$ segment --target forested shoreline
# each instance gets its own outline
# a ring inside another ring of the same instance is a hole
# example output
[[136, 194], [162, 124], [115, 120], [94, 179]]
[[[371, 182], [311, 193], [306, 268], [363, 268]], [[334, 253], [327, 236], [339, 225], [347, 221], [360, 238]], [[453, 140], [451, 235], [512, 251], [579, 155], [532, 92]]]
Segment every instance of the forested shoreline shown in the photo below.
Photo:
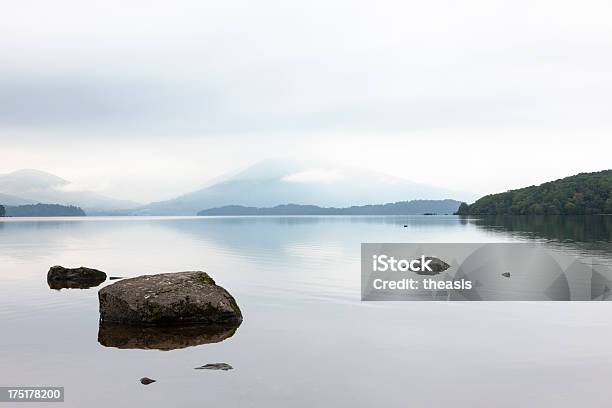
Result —
[[593, 173], [583, 173], [535, 186], [512, 190], [502, 193], [488, 195], [481, 198], [472, 204], [462, 203], [457, 211], [458, 215], [575, 215], [612, 214], [612, 169]]

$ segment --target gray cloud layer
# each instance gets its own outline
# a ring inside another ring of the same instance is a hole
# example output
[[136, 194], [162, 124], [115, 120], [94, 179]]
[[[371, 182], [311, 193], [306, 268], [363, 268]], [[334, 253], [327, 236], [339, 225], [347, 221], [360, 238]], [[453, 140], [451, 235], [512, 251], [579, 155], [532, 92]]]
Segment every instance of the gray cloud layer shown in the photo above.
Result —
[[[113, 186], [115, 169], [100, 161], [118, 150], [108, 142], [122, 143], [122, 163], [137, 163], [144, 175], [162, 169], [172, 187], [175, 173], [193, 180], [190, 185], [265, 157], [286, 155], [288, 151], [323, 155], [332, 160], [363, 162], [372, 151], [398, 160], [383, 160], [371, 165], [377, 169], [435, 184], [463, 182], [460, 189], [486, 191], [494, 183], [475, 181], [484, 169], [474, 166], [473, 147], [477, 142], [482, 164], [499, 153], [499, 148], [482, 143], [492, 139], [505, 140], [506, 158], [526, 153], [507, 141], [554, 143], [559, 159], [581, 169], [605, 165], [605, 157], [598, 155], [612, 127], [612, 100], [612, 5], [607, 1], [564, 2], [544, 0], [399, 1], [317, 0], [303, 2], [281, 1], [148, 1], [6, 0], [0, 3], [0, 141], [4, 142], [3, 171], [29, 166], [54, 170], [71, 179], [88, 174], [81, 164], [67, 165], [71, 152], [84, 153], [99, 173], [112, 178], [103, 182]], [[463, 170], [452, 169], [458, 179], [448, 180], [449, 168], [421, 174], [402, 162], [400, 152], [455, 144], [451, 154], [471, 160]], [[503, 187], [563, 174], [563, 167], [531, 179], [539, 167], [525, 160], [525, 176], [507, 175]], [[181, 149], [171, 161], [168, 157], [169, 139]], [[124, 184], [118, 192], [131, 191], [136, 187]], [[151, 185], [145, 199], [156, 197]], [[509, 168], [503, 157], [493, 162]], [[569, 138], [580, 140], [582, 148], [569, 142]]]
[[19, 2], [3, 4], [2, 61], [0, 84], [0, 121], [5, 125], [86, 129], [90, 127], [121, 127], [135, 134], [162, 129], [202, 135], [251, 131], [346, 129], [413, 129], [447, 127], [581, 125], [610, 127], [610, 118], [603, 106], [612, 103], [610, 72], [612, 57], [612, 37], [606, 15], [611, 16], [610, 6], [604, 2], [585, 2], [579, 10], [557, 2], [449, 2], [383, 2], [375, 4], [343, 1], [288, 4], [284, 2], [230, 2], [225, 6], [196, 2], [130, 2], [126, 8], [115, 1], [91, 11], [79, 2]]

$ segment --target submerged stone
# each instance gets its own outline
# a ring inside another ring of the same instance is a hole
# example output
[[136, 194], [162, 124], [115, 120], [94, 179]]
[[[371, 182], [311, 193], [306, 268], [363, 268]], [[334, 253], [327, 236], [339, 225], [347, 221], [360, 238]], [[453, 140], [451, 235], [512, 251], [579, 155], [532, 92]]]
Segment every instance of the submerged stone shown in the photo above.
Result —
[[217, 370], [221, 370], [225, 371], [233, 369], [234, 368], [230, 365], [226, 363], [209, 363], [211, 364], [207, 364], [200, 367], [196, 367], [195, 369], [200, 369]]
[[200, 271], [189, 271], [187, 272], [165, 273], [154, 275], [147, 275], [118, 281], [101, 289], [99, 293], [100, 321], [104, 323], [116, 323], [157, 326], [190, 324], [230, 325], [237, 326], [242, 322], [242, 314], [234, 298], [223, 288], [217, 285], [207, 273]]
[[450, 265], [440, 259], [436, 257], [428, 257], [424, 257], [424, 261], [428, 261], [428, 267], [432, 270], [427, 270], [417, 271], [416, 273], [420, 275], [436, 275], [450, 268]]

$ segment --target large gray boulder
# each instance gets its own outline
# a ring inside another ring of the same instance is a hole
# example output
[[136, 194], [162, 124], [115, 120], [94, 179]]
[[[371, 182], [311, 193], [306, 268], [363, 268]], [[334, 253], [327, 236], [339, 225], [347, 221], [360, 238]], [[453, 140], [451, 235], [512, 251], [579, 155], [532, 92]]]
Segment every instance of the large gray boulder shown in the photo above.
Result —
[[239, 325], [242, 320], [242, 314], [234, 298], [223, 288], [216, 285], [214, 281], [207, 273], [200, 271], [190, 271], [188, 272], [165, 273], [154, 275], [148, 275], [122, 280], [102, 288], [99, 292], [100, 318], [101, 322], [106, 322], [139, 325], [152, 325], [156, 326], [188, 324]]

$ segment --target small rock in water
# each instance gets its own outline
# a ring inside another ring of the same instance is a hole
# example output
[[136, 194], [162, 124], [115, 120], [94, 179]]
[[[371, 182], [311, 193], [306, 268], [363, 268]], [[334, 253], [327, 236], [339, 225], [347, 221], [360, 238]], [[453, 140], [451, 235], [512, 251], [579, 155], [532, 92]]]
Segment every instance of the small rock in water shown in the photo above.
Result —
[[510, 272], [505, 272], [501, 274], [503, 275], [501, 276], [508, 278], [510, 278], [511, 275]]
[[404, 228], [407, 228], [409, 226], [407, 225], [403, 225]]
[[47, 276], [48, 281], [62, 281], [66, 280], [81, 281], [104, 281], [107, 275], [102, 271], [86, 267], [70, 268], [66, 268], [58, 265], [50, 267]]
[[436, 275], [441, 273], [450, 268], [451, 266], [439, 258], [427, 256], [423, 259], [430, 262], [428, 264], [430, 271], [423, 270], [421, 271], [416, 271], [417, 274], [422, 275]]
[[140, 381], [143, 385], [147, 385], [152, 383], [155, 382], [156, 382], [156, 380], [148, 378], [149, 377], [144, 377], [140, 379]]
[[200, 369], [217, 370], [221, 370], [225, 371], [233, 369], [234, 368], [230, 365], [225, 363], [210, 363], [212, 364], [207, 364], [200, 367], [196, 367], [195, 369]]
[[106, 273], [95, 269], [83, 267], [73, 268], [67, 268], [60, 266], [54, 266], [49, 269], [47, 276], [47, 282], [50, 288], [53, 289], [60, 290], [65, 288], [80, 289], [85, 289], [97, 286], [104, 282], [106, 279]]

